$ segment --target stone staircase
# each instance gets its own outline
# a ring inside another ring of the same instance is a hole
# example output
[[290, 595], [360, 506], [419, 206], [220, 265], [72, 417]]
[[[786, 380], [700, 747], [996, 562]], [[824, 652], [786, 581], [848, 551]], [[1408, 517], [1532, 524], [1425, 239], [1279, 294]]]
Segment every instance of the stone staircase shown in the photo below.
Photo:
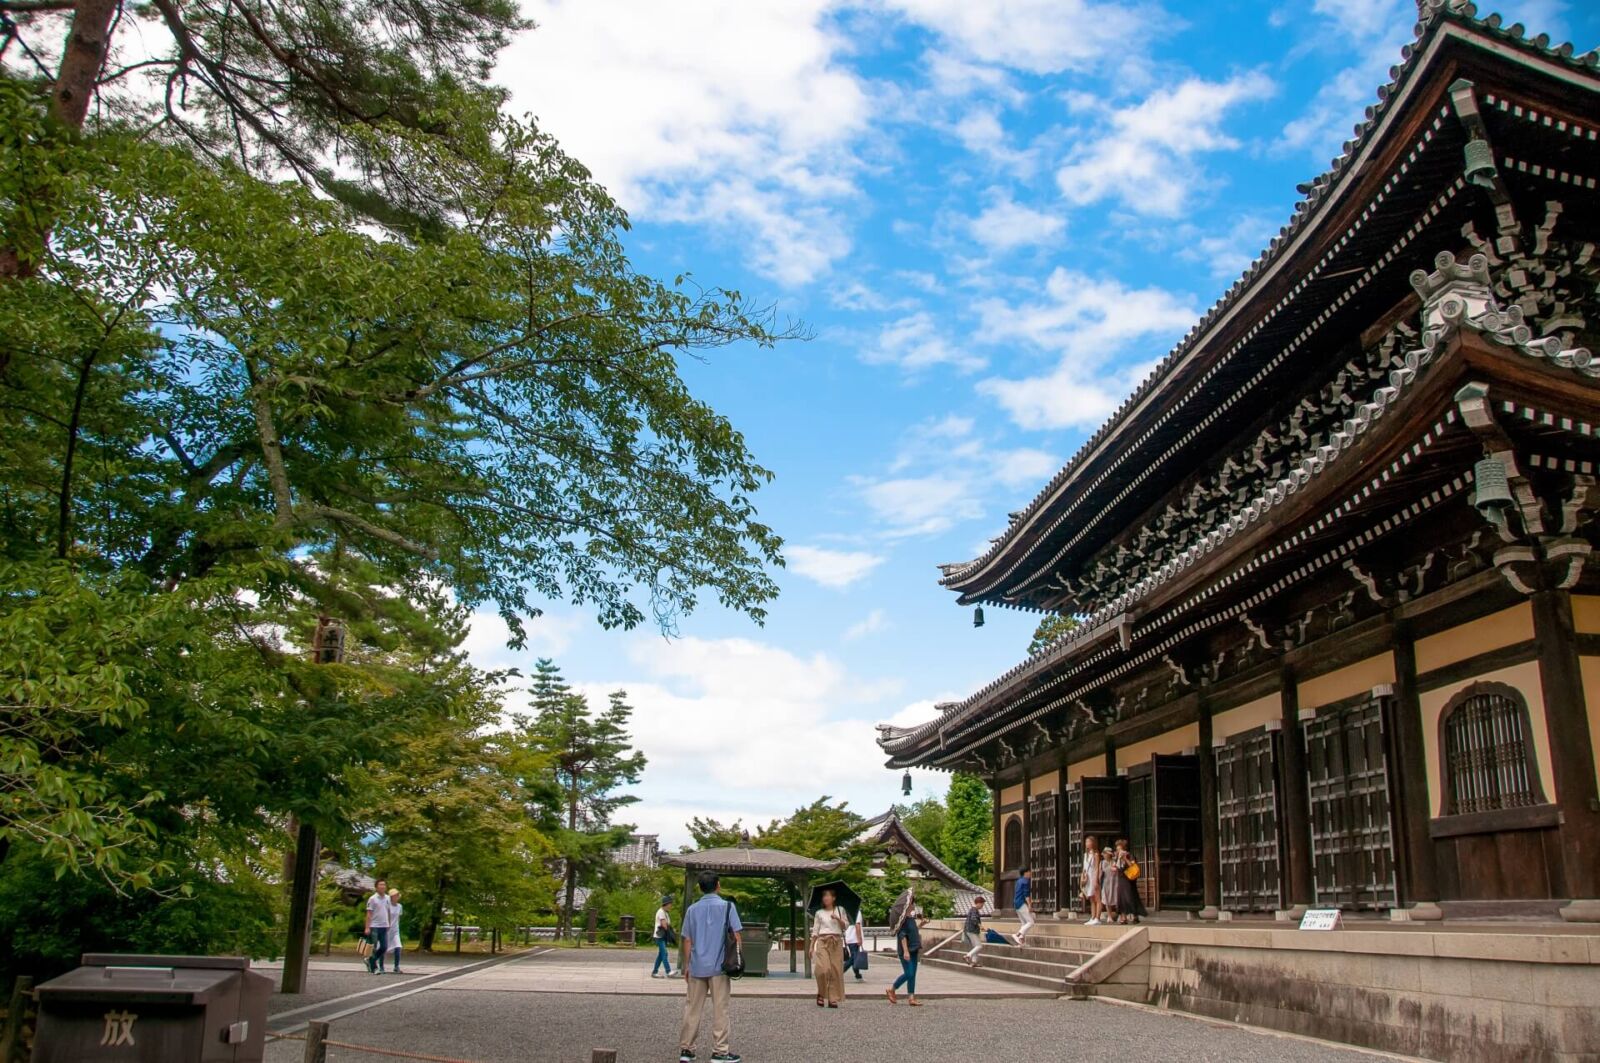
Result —
[[1080, 924], [1042, 920], [1028, 933], [1023, 946], [1008, 943], [1017, 926], [999, 922], [992, 927], [1009, 939], [1007, 944], [984, 944], [977, 970], [967, 967], [963, 956], [966, 947], [959, 936], [946, 941], [961, 926], [957, 920], [943, 920], [930, 924], [922, 934], [929, 947], [922, 956], [922, 966], [958, 970], [1076, 997], [1102, 995], [1131, 1000], [1145, 1000], [1148, 987], [1148, 938], [1142, 927], [1087, 927]]

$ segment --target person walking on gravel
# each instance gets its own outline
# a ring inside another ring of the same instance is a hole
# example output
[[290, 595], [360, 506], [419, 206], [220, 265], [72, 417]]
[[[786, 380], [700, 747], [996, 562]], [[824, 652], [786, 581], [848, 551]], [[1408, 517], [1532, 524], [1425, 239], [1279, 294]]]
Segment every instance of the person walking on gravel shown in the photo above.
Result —
[[392, 960], [392, 972], [401, 975], [401, 960], [402, 946], [400, 930], [400, 923], [403, 909], [400, 890], [392, 888], [387, 892], [390, 905], [389, 932], [389, 954]]
[[920, 930], [924, 920], [920, 909], [909, 911], [895, 932], [896, 948], [902, 967], [902, 973], [885, 993], [891, 1005], [899, 1003], [896, 992], [903, 984], [907, 990], [909, 1006], [921, 1006], [916, 997], [916, 983], [921, 944]]
[[692, 1063], [697, 1059], [692, 1047], [697, 1039], [707, 996], [712, 1002], [713, 1063], [740, 1063], [741, 1057], [731, 1049], [729, 1008], [730, 978], [724, 971], [724, 961], [730, 933], [735, 951], [742, 949], [742, 924], [735, 906], [719, 895], [720, 882], [715, 872], [703, 871], [697, 880], [702, 896], [683, 915], [680, 935], [682, 950], [680, 960], [687, 988], [680, 1031], [680, 1063]]
[[374, 893], [367, 899], [365, 909], [364, 933], [373, 943], [373, 952], [367, 959], [368, 973], [377, 974], [384, 970], [384, 961], [389, 942], [390, 908], [386, 879], [376, 880]]
[[657, 957], [651, 974], [652, 978], [664, 977], [670, 979], [672, 972], [668, 951], [673, 933], [670, 911], [672, 900], [671, 896], [664, 896], [656, 913], [653, 938], [657, 948]]

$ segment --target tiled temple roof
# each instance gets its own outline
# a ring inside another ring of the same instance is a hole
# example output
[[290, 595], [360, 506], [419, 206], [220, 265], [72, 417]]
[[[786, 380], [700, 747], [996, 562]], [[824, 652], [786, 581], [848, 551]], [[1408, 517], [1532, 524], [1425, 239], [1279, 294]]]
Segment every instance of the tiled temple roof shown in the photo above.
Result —
[[[939, 716], [913, 728], [879, 725], [879, 745], [892, 754], [908, 752], [970, 720], [1010, 688], [1127, 630], [1129, 610], [1287, 499], [1331, 463], [1392, 405], [1426, 362], [1447, 331], [1469, 329], [1502, 346], [1589, 377], [1599, 375], [1588, 350], [1563, 348], [1551, 339], [1535, 339], [1513, 309], [1475, 307], [1472, 316], [1459, 315], [1423, 336], [1423, 347], [1407, 353], [1405, 367], [1375, 391], [1325, 446], [1188, 548], [1127, 591], [1099, 605], [1081, 625], [1012, 668], [963, 701], [939, 706]], [[1521, 24], [1505, 27], [1497, 14], [1479, 18], [1474, 5], [1453, 0], [1422, 0], [1416, 44], [1407, 46], [1374, 104], [1328, 172], [1300, 189], [1306, 196], [1296, 206], [1294, 215], [1264, 252], [1028, 506], [1014, 516], [1006, 532], [979, 560], [945, 567], [944, 585], [959, 585], [1005, 551], [1039, 513], [1062, 500], [1089, 461], [1134, 418], [1140, 407], [1170, 382], [1180, 364], [1203, 342], [1212, 326], [1244, 300], [1261, 277], [1312, 222], [1355, 158], [1368, 148], [1383, 115], [1420, 64], [1419, 59], [1439, 36], [1450, 33], [1483, 37], [1533, 56], [1557, 60], [1588, 73], [1600, 68], [1600, 50], [1578, 56], [1570, 44], [1553, 46], [1545, 34], [1529, 40]], [[1418, 271], [1411, 282], [1426, 299], [1425, 283], [1439, 277]], [[1441, 259], [1440, 271], [1479, 269], [1476, 260], [1461, 267]], [[1054, 521], [1057, 525], [1071, 513], [1076, 497]]]
[[[1013, 514], [1008, 526], [983, 555], [971, 561], [941, 565], [943, 586], [956, 587], [983, 572], [1018, 539], [1044, 511], [1062, 502], [1091, 458], [1100, 453], [1113, 436], [1124, 430], [1153, 396], [1168, 387], [1178, 368], [1200, 347], [1213, 328], [1252, 293], [1253, 288], [1304, 230], [1320, 219], [1318, 208], [1327, 202], [1329, 192], [1348, 172], [1352, 163], [1372, 141], [1374, 132], [1404, 84], [1414, 75], [1429, 42], [1456, 26], [1529, 55], [1559, 61], [1575, 69], [1593, 71], [1600, 67], [1600, 49], [1578, 55], [1571, 43], [1554, 44], [1546, 33], [1529, 39], [1521, 23], [1507, 26], [1497, 13], [1478, 18], [1476, 5], [1458, 0], [1421, 0], [1415, 42], [1402, 48], [1401, 61], [1390, 69], [1390, 80], [1377, 90], [1377, 102], [1366, 109], [1365, 116], [1326, 173], [1299, 187], [1304, 197], [1294, 206], [1293, 215], [1257, 258], [1050, 481], [1029, 504]], [[1072, 499], [1049, 527], [1039, 529], [1040, 542], [1069, 515], [1078, 499]], [[1091, 493], [1092, 483], [1080, 491], [1079, 498]]]

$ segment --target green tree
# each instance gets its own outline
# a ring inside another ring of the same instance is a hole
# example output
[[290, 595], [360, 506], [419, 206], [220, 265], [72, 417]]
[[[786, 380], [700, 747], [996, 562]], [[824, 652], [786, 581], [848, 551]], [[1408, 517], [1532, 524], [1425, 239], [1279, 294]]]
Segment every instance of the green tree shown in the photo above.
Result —
[[954, 773], [946, 799], [947, 813], [942, 836], [942, 858], [947, 865], [970, 881], [979, 881], [983, 873], [985, 850], [984, 839], [992, 831], [992, 807], [990, 790], [979, 778], [961, 773]]
[[551, 834], [552, 847], [562, 864], [561, 929], [571, 929], [576, 887], [593, 883], [615, 868], [610, 853], [626, 842], [633, 825], [613, 822], [615, 813], [638, 800], [636, 796], [619, 792], [621, 786], [637, 783], [646, 763], [643, 753], [633, 750], [627, 728], [632, 711], [622, 690], [610, 694], [606, 708], [595, 714], [585, 697], [570, 690], [552, 660], [539, 659], [531, 688], [532, 717], [517, 721], [534, 747], [547, 754], [554, 772], [558, 804], [554, 810], [559, 827]]
[[943, 801], [936, 797], [926, 797], [910, 806], [898, 805], [894, 809], [906, 830], [940, 860], [944, 860], [944, 829], [947, 818], [947, 810]]
[[1078, 618], [1070, 615], [1048, 614], [1037, 625], [1030, 640], [1028, 651], [1030, 656], [1037, 654], [1079, 626]]
[[[20, 52], [52, 126], [80, 130], [91, 115], [179, 145], [218, 165], [235, 165], [272, 180], [285, 172], [404, 234], [438, 236], [450, 201], [429, 198], [418, 175], [462, 164], [469, 156], [464, 147], [506, 96], [487, 82], [496, 54], [525, 23], [512, 0], [393, 0], [377, 5], [307, 0], [160, 0], [138, 4], [117, 0], [0, 0], [0, 54]], [[0, 248], [0, 280], [29, 273], [52, 216], [49, 209], [69, 171], [45, 171], [18, 213], [30, 239]], [[136, 60], [107, 64], [119, 45], [135, 44]], [[399, 156], [391, 148], [402, 133], [414, 148]]]
[[[449, 194], [482, 221], [428, 245], [371, 238], [347, 206], [108, 128], [65, 137], [36, 93], [0, 76], [0, 205], [27, 203], [37, 173], [75, 173], [50, 198], [51, 242], [41, 246], [35, 274], [0, 293], [0, 349], [23, 351], [0, 375], [0, 615], [9, 652], [0, 664], [0, 704], [9, 715], [0, 794], [0, 859], [12, 840], [30, 841], [65, 868], [93, 867], [143, 888], [169, 870], [148, 838], [182, 826], [180, 810], [203, 800], [240, 817], [320, 816], [332, 837], [350, 808], [347, 769], [373, 756], [385, 689], [363, 661], [319, 669], [303, 657], [312, 617], [325, 612], [351, 621], [353, 645], [377, 653], [415, 636], [430, 612], [493, 603], [512, 623], [559, 596], [593, 606], [603, 624], [673, 623], [705, 590], [758, 618], [775, 588], [764, 566], [777, 560], [778, 539], [755, 519], [750, 496], [767, 478], [730, 425], [687, 393], [673, 362], [683, 351], [774, 335], [734, 297], [662, 285], [632, 272], [617, 240], [624, 216], [548, 138], [505, 122]], [[148, 751], [159, 770], [107, 751]], [[28, 235], [1, 209], [6, 240]]]
[[384, 757], [368, 769], [362, 788], [367, 807], [357, 817], [368, 864], [402, 892], [421, 949], [429, 950], [445, 914], [504, 929], [528, 922], [536, 911], [549, 909], [555, 892], [545, 867], [554, 850], [526, 811], [521, 777], [549, 773], [549, 759], [520, 745], [515, 734], [495, 729], [502, 710], [494, 676], [486, 676], [455, 658], [436, 662], [418, 662], [417, 695], [403, 708], [405, 725], [394, 729]]

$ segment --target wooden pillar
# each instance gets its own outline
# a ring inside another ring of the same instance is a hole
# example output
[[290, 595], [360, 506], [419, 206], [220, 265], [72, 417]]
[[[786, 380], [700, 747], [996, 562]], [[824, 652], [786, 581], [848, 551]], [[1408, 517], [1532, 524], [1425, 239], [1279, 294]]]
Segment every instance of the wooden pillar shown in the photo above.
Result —
[[793, 975], [797, 970], [797, 906], [799, 902], [797, 884], [793, 881], [789, 881], [789, 937], [790, 971]]
[[1107, 777], [1117, 777], [1117, 765], [1116, 746], [1113, 738], [1108, 733], [1105, 740], [1105, 773]]
[[1386, 728], [1391, 737], [1391, 802], [1394, 824], [1398, 832], [1396, 851], [1403, 902], [1409, 906], [1420, 904], [1434, 907], [1439, 898], [1436, 852], [1429, 830], [1430, 812], [1426, 758], [1419, 693], [1417, 688], [1415, 646], [1408, 624], [1396, 620], [1394, 630], [1395, 696], [1391, 704], [1392, 716]]
[[1212, 707], [1209, 700], [1201, 696], [1198, 707], [1198, 754], [1200, 774], [1200, 786], [1203, 895], [1204, 907], [1200, 913], [1202, 918], [1215, 918], [1220, 910], [1221, 898], [1220, 837], [1218, 813], [1218, 785], [1213, 737]]
[[1056, 845], [1057, 863], [1056, 886], [1056, 910], [1059, 919], [1064, 913], [1071, 914], [1075, 879], [1072, 873], [1073, 854], [1069, 851], [1066, 792], [1068, 772], [1067, 758], [1064, 745], [1058, 752], [1058, 771], [1056, 791]]
[[1565, 895], [1576, 900], [1600, 899], [1600, 795], [1597, 791], [1595, 754], [1590, 735], [1569, 592], [1548, 589], [1533, 595], [1534, 634], [1539, 650], [1538, 664], [1543, 691], [1555, 790], [1562, 817], [1560, 835], [1565, 867]]
[[1284, 798], [1284, 846], [1287, 856], [1287, 895], [1290, 906], [1309, 905], [1314, 901], [1308, 783], [1306, 768], [1304, 736], [1299, 717], [1297, 679], [1292, 667], [1285, 667], [1281, 673], [1280, 694], [1283, 721], [1282, 772], [1279, 780]]
[[1003, 870], [1003, 842], [1000, 811], [1002, 788], [998, 775], [991, 777], [990, 784], [992, 795], [992, 828], [994, 881], [992, 887], [998, 909], [1001, 892], [1000, 883]]
[[1019, 869], [1031, 867], [1031, 842], [1032, 838], [1031, 823], [1031, 768], [1025, 760], [1023, 766], [1022, 791], [1022, 852], [1019, 858]]

